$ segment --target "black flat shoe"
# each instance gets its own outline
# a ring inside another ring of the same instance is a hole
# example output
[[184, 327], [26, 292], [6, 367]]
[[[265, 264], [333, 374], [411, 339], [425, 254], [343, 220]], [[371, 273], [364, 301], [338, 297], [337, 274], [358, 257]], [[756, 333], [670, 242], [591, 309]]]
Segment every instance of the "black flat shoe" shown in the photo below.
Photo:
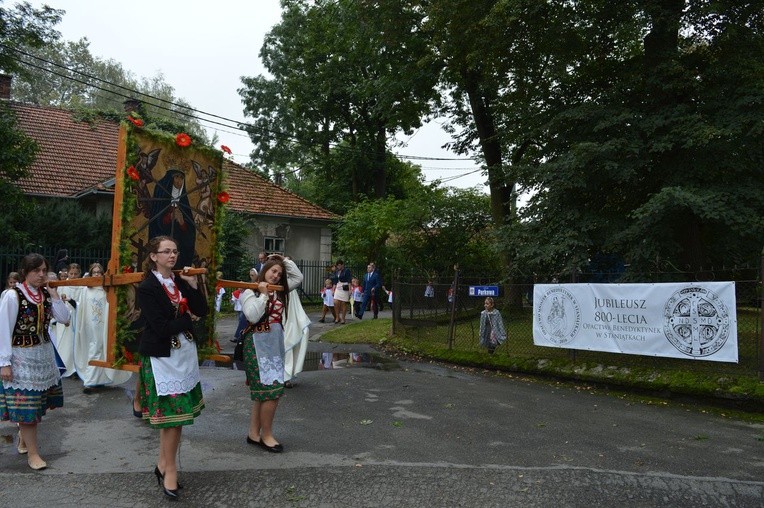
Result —
[[142, 418], [142, 411], [133, 409], [133, 416], [137, 417], [138, 418]]
[[275, 453], [279, 453], [283, 452], [283, 445], [279, 443], [273, 446], [270, 446], [266, 444], [261, 440], [259, 443], [261, 447], [268, 451], [268, 452]]
[[293, 388], [294, 386], [292, 382], [290, 381], [285, 381], [284, 383], [284, 387], [287, 388]]
[[247, 436], [246, 441], [248, 444], [257, 446], [261, 446], [261, 441], [256, 441]]

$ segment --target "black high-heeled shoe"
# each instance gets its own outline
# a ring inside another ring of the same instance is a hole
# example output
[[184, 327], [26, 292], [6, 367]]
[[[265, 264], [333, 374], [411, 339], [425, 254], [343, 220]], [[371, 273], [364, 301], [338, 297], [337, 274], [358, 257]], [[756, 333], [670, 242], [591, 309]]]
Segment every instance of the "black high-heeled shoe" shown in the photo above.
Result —
[[[158, 468], [158, 466], [155, 466], [154, 474], [156, 475], [158, 483], [158, 485], [163, 486], [164, 475], [161, 472]], [[177, 490], [183, 489], [183, 486], [179, 481], [178, 484]]]
[[165, 496], [166, 497], [171, 501], [177, 501], [179, 498], [179, 489], [175, 489], [175, 490], [168, 489], [162, 485], [163, 492]]

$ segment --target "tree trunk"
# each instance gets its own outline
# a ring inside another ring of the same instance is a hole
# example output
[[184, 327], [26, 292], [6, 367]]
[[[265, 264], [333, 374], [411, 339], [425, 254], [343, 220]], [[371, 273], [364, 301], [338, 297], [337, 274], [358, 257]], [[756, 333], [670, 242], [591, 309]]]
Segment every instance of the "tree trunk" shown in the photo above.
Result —
[[384, 125], [378, 126], [375, 145], [374, 164], [374, 175], [375, 197], [382, 199], [386, 197], [386, 133]]
[[[645, 104], [648, 114], [658, 115], [662, 112], [690, 102], [692, 99], [684, 88], [683, 77], [677, 61], [679, 54], [679, 33], [682, 14], [685, 4], [685, 0], [643, 0], [643, 8], [651, 22], [651, 29], [644, 39], [644, 50]], [[698, 271], [703, 263], [702, 221], [689, 211], [677, 215], [687, 217], [682, 222], [682, 230], [676, 232], [676, 237], [681, 246], [681, 252], [675, 253], [683, 268], [692, 271]], [[678, 148], [659, 153], [653, 161], [658, 175], [668, 175], [683, 165], [683, 154]]]
[[491, 110], [490, 100], [480, 91], [479, 79], [475, 72], [467, 70], [462, 73], [481, 147], [488, 170], [488, 174], [492, 217], [496, 227], [500, 227], [508, 221], [513, 210], [512, 201], [512, 186], [506, 182], [503, 169], [502, 158], [502, 149]]
[[[510, 183], [506, 178], [502, 160], [502, 148], [491, 109], [492, 105], [489, 97], [482, 93], [478, 77], [475, 72], [467, 70], [463, 75], [473, 117], [488, 170], [491, 210], [493, 221], [496, 228], [500, 228], [514, 217], [515, 209], [513, 192], [514, 182]], [[522, 291], [517, 285], [513, 284], [513, 279], [508, 277], [505, 291], [510, 308], [522, 308]], [[511, 273], [512, 265], [512, 260], [509, 252], [503, 251], [502, 260], [507, 273]]]

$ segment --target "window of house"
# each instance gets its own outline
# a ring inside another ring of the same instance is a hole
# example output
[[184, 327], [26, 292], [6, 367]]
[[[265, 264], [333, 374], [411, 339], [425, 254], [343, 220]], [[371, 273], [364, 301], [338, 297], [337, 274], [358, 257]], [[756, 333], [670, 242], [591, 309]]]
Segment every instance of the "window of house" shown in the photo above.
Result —
[[271, 237], [264, 237], [264, 250], [269, 254], [284, 254], [284, 244], [285, 240], [283, 238]]

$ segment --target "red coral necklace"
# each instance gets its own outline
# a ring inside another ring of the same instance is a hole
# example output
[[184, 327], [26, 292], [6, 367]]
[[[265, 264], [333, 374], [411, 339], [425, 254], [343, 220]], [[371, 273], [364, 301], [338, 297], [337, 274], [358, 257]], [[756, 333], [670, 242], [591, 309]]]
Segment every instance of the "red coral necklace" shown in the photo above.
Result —
[[33, 294], [26, 282], [25, 280], [22, 284], [26, 290], [27, 294], [32, 302], [38, 305], [42, 302], [43, 298], [43, 294], [41, 289], [38, 288], [38, 292], [37, 294]]
[[177, 286], [173, 285], [173, 292], [170, 291], [164, 283], [161, 284], [166, 294], [170, 300], [175, 306], [179, 305], [181, 298], [181, 294]]

